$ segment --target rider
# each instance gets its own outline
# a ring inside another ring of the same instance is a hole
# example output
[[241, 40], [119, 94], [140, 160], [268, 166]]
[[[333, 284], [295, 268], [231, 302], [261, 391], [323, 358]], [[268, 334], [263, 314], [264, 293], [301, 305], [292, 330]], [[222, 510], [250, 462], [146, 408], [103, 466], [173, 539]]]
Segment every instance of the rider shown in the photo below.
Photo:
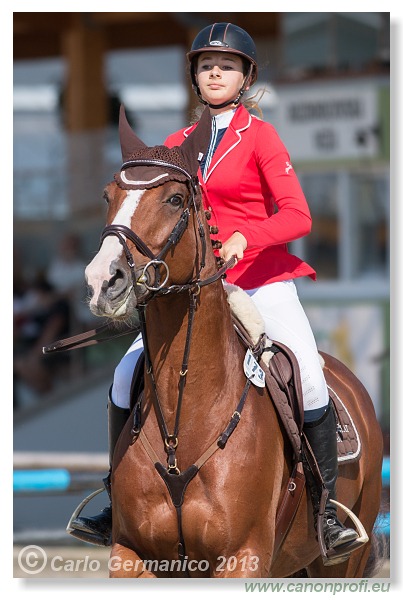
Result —
[[[216, 23], [203, 29], [196, 37], [188, 54], [193, 87], [202, 104], [209, 106], [212, 117], [212, 131], [209, 149], [201, 163], [203, 194], [214, 226], [218, 227], [220, 240], [216, 240], [220, 257], [226, 261], [235, 254], [237, 261], [235, 267], [227, 273], [227, 281], [245, 289], [257, 306], [264, 319], [268, 337], [286, 344], [294, 353], [300, 366], [304, 404], [304, 432], [313, 451], [330, 499], [335, 499], [338, 466], [335, 416], [331, 405], [312, 330], [298, 297], [294, 279], [302, 276], [317, 277], [312, 267], [287, 251], [287, 243], [308, 234], [311, 227], [311, 218], [307, 203], [286, 150], [273, 126], [251, 115], [245, 107], [244, 94], [257, 79], [256, 49], [253, 40], [246, 31], [231, 23]], [[108, 406], [111, 456], [118, 436], [129, 414], [130, 386], [134, 367], [142, 350], [142, 341], [139, 335], [116, 369]], [[348, 554], [348, 544], [358, 537], [354, 530], [346, 527], [338, 520], [334, 505], [327, 501], [325, 509], [324, 534], [327, 549], [344, 545]], [[72, 523], [77, 529], [108, 539], [111, 529], [111, 505], [94, 518], [79, 517]], [[316, 528], [319, 509], [320, 491], [308, 473]], [[180, 145], [195, 125], [168, 136], [165, 144], [170, 147]]]

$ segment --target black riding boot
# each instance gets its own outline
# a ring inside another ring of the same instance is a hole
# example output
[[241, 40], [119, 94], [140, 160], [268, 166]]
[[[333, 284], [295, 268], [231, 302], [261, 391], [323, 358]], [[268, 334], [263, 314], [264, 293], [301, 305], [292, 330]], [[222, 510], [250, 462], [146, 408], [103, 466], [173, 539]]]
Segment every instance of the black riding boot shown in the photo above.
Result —
[[[111, 541], [112, 523], [112, 506], [111, 503], [101, 511], [101, 513], [93, 517], [78, 517], [71, 522], [71, 529], [89, 534], [95, 538], [101, 544], [106, 545], [110, 545]], [[109, 462], [112, 466], [112, 460], [116, 444], [122, 430], [130, 414], [130, 410], [121, 408], [115, 405], [109, 395], [108, 402], [108, 427], [109, 449]], [[110, 475], [110, 471], [108, 475], [103, 481], [111, 501]], [[75, 537], [80, 537], [80, 533]]]
[[[315, 422], [304, 424], [304, 432], [315, 457], [325, 486], [329, 493], [325, 507], [323, 532], [327, 550], [346, 544], [346, 557], [336, 562], [341, 562], [349, 557], [348, 544], [358, 538], [357, 532], [353, 529], [345, 527], [337, 518], [337, 507], [328, 500], [336, 500], [336, 483], [338, 471], [336, 425], [333, 407], [329, 404], [323, 416]], [[305, 470], [308, 485], [310, 489], [313, 508], [315, 528], [316, 529], [319, 510], [321, 492], [308, 466]]]

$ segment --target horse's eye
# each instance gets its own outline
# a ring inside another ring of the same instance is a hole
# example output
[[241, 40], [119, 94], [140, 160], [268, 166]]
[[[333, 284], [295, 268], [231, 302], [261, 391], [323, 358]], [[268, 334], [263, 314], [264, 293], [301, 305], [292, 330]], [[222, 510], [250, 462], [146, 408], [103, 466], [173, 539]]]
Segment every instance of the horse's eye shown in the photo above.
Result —
[[109, 204], [109, 197], [107, 192], [105, 191], [103, 194], [103, 198], [106, 203]]
[[183, 204], [183, 198], [181, 195], [177, 194], [175, 194], [175, 195], [167, 199], [167, 203], [168, 203], [172, 206], [177, 208], [182, 206]]

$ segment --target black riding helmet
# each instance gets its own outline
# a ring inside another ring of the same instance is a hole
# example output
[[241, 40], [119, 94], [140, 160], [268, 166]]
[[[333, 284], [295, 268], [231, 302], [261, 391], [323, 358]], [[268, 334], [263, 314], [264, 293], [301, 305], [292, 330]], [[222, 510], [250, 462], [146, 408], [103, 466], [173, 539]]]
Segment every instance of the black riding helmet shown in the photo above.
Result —
[[257, 80], [257, 56], [255, 43], [249, 34], [241, 28], [231, 23], [217, 23], [208, 26], [199, 32], [194, 40], [190, 52], [186, 55], [190, 63], [190, 69], [192, 84], [198, 96], [202, 103], [207, 104], [202, 98], [196, 80], [196, 60], [198, 55], [203, 52], [210, 51], [229, 52], [241, 56], [248, 66], [248, 68], [243, 85], [236, 99], [219, 105], [208, 105], [214, 108], [221, 108], [226, 105], [234, 103], [238, 104], [245, 90], [246, 83], [249, 79], [250, 86]]

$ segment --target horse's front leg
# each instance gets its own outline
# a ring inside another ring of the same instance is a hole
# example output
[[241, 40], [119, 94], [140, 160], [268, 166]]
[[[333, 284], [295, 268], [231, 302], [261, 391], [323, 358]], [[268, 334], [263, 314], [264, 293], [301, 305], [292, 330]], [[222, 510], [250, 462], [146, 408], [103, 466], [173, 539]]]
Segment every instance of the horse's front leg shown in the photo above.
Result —
[[135, 551], [119, 543], [113, 543], [109, 561], [109, 578], [155, 578], [156, 576], [145, 568], [144, 563]]
[[270, 562], [263, 552], [250, 548], [237, 551], [227, 556], [221, 555], [217, 557], [215, 566], [213, 564], [212, 577], [221, 578], [260, 578], [268, 575]]

